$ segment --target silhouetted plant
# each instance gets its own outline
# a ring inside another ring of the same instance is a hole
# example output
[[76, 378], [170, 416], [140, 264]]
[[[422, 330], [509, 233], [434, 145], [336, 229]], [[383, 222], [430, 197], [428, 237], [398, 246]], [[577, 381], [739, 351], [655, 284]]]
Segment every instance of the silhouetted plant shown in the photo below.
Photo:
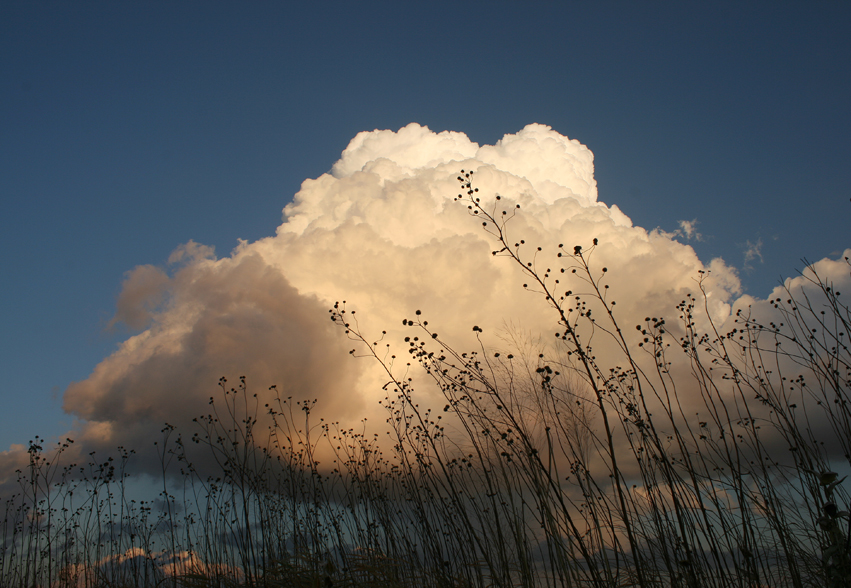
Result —
[[[676, 306], [676, 320], [650, 316], [633, 330], [622, 328], [607, 283], [608, 269], [593, 264], [597, 243], [561, 246], [544, 265], [545, 252], [507, 234], [519, 207], [497, 196], [485, 204], [472, 182], [473, 172], [462, 172], [459, 200], [495, 240], [494, 254], [524, 271], [526, 289], [542, 298], [559, 330], [551, 345], [533, 346], [517, 338], [507, 341], [510, 351], [488, 349], [481, 327], [470, 325], [480, 344], [476, 350], [459, 351], [437, 334], [419, 311], [401, 322], [410, 331], [398, 356], [366, 334], [345, 302], [336, 304], [329, 315], [356, 345], [353, 355], [370, 357], [384, 369], [389, 446], [365, 425], [356, 429], [314, 418], [315, 402], [282, 397], [273, 385], [271, 402], [262, 405], [242, 377], [235, 388], [220, 379], [220, 393], [190, 433], [166, 424], [157, 443], [163, 488], [155, 500], [132, 500], [129, 473], [134, 451], [124, 449], [105, 459], [90, 453], [87, 465], [60, 465], [70, 439], [47, 456], [38, 437], [30, 444], [28, 468], [18, 473], [18, 492], [6, 499], [0, 548], [0, 585], [14, 587], [175, 586], [376, 587], [429, 586], [665, 587], [850, 586], [851, 570], [846, 493], [836, 472], [851, 464], [851, 357], [847, 345], [851, 313], [836, 291], [809, 265], [803, 274], [813, 294], [790, 290], [772, 302], [777, 319], [766, 326], [747, 310], [737, 313], [733, 329], [722, 333], [707, 312], [706, 274], [696, 276], [695, 291]], [[414, 386], [433, 385], [443, 397], [442, 406], [426, 406]], [[201, 459], [216, 466], [212, 477], [194, 466]]]

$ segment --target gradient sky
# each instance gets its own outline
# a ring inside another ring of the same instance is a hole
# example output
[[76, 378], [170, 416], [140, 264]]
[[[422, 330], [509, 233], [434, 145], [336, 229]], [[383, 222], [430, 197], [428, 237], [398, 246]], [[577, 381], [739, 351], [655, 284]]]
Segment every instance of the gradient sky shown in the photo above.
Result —
[[[326, 173], [358, 131], [400, 128], [414, 121], [435, 131], [458, 130], [479, 143], [491, 143], [536, 121], [588, 146], [594, 153], [600, 201], [617, 206], [639, 226], [674, 231], [681, 220], [695, 220], [703, 241], [689, 241], [704, 262], [719, 256], [738, 269], [746, 293], [765, 297], [781, 277], [795, 275], [803, 256], [814, 261], [849, 247], [851, 160], [851, 5], [844, 3], [610, 3], [428, 2], [414, 8], [405, 3], [6, 2], [0, 8], [0, 186], [3, 260], [0, 269], [3, 322], [0, 355], [3, 376], [0, 450], [38, 435], [50, 437], [70, 428], [73, 420], [61, 412], [61, 395], [72, 382], [81, 380], [128, 335], [126, 330], [106, 331], [126, 272], [141, 264], [163, 264], [175, 247], [192, 239], [227, 255], [240, 238], [252, 241], [274, 234], [282, 211], [305, 179]], [[746, 251], [758, 243], [762, 255], [746, 259]]]

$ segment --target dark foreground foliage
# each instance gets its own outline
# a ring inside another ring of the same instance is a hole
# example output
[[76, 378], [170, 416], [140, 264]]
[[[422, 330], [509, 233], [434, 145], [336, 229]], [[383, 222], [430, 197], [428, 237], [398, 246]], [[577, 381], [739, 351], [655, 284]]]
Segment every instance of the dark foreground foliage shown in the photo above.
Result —
[[[676, 308], [677, 321], [648, 317], [644, 324], [622, 329], [605, 284], [606, 270], [591, 264], [596, 243], [561, 248], [543, 271], [537, 250], [526, 256], [524, 242], [511, 242], [505, 228], [517, 209], [497, 198], [484, 207], [468, 173], [461, 172], [462, 200], [496, 240], [494, 254], [520, 266], [528, 278], [527, 288], [543, 296], [559, 325], [555, 343], [535, 351], [520, 342], [512, 352], [459, 352], [433, 332], [419, 312], [403, 323], [411, 329], [404, 358], [396, 357], [365, 334], [344, 302], [331, 309], [331, 317], [357, 346], [353, 354], [370, 356], [387, 371], [386, 406], [392, 443], [378, 443], [378, 435], [310, 420], [313, 404], [282, 398], [261, 408], [243, 380], [233, 389], [221, 380], [222, 396], [186, 439], [168, 424], [157, 446], [163, 466], [162, 492], [156, 501], [133, 500], [127, 469], [132, 452], [124, 450], [104, 463], [59, 467], [61, 454], [48, 460], [38, 439], [31, 444], [29, 469], [20, 473], [20, 492], [6, 501], [0, 549], [0, 583], [4, 586], [492, 586], [663, 587], [851, 586], [851, 554], [842, 471], [851, 466], [851, 357], [847, 345], [851, 313], [839, 294], [810, 267], [804, 273], [808, 288], [773, 300], [776, 320], [765, 324], [741, 311], [732, 329], [721, 333], [708, 316], [702, 275], [694, 292]], [[444, 401], [430, 409], [414, 391], [410, 365], [418, 363]], [[189, 448], [206, 450], [222, 471], [215, 479], [198, 474], [189, 459]], [[330, 456], [334, 466], [320, 465], [319, 455]]]

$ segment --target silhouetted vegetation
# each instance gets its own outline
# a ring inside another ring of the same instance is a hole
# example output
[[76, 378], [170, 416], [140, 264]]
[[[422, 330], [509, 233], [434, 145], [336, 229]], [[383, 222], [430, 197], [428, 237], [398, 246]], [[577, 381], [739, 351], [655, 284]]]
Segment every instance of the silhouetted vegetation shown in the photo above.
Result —
[[[831, 284], [809, 267], [803, 273], [809, 288], [773, 300], [774, 319], [767, 323], [741, 310], [725, 333], [708, 317], [704, 275], [696, 276], [695, 291], [675, 308], [675, 321], [650, 316], [640, 325], [621, 325], [606, 285], [607, 269], [593, 265], [596, 243], [564, 246], [544, 263], [542, 250], [509, 238], [508, 225], [518, 208], [497, 196], [485, 206], [468, 173], [462, 172], [460, 200], [495, 239], [494, 255], [518, 265], [528, 278], [526, 287], [547, 302], [559, 329], [550, 345], [517, 343], [512, 350], [459, 351], [435, 332], [419, 311], [402, 323], [411, 330], [399, 355], [364, 332], [346, 303], [335, 304], [330, 316], [356, 345], [352, 355], [370, 357], [385, 370], [390, 443], [379, 442], [378, 432], [342, 428], [313, 417], [314, 404], [281, 397], [263, 407], [242, 379], [235, 389], [221, 379], [222, 394], [187, 439], [167, 424], [157, 445], [163, 468], [162, 491], [157, 501], [132, 500], [128, 471], [132, 451], [84, 466], [59, 466], [66, 442], [48, 462], [39, 439], [31, 444], [29, 469], [20, 473], [20, 492], [6, 501], [0, 568], [2, 586], [514, 586], [665, 587], [851, 586], [851, 553], [843, 471], [851, 464], [851, 357], [847, 345], [851, 313]], [[212, 478], [194, 470], [187, 445], [213, 456], [221, 472]], [[414, 388], [416, 372], [436, 388], [420, 398]], [[442, 395], [442, 407], [427, 407], [422, 398]], [[269, 429], [257, 427], [264, 413], [272, 419]], [[319, 455], [333, 456], [330, 466], [320, 462]]]

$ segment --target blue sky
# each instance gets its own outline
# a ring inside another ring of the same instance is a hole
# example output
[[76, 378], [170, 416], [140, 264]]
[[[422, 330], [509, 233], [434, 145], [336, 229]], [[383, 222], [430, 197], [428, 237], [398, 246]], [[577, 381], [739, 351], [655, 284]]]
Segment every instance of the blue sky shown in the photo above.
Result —
[[[458, 130], [479, 143], [491, 143], [536, 121], [587, 145], [594, 153], [600, 201], [616, 205], [639, 226], [674, 231], [679, 221], [697, 219], [702, 242], [690, 241], [703, 261], [719, 256], [738, 269], [746, 292], [764, 297], [782, 276], [794, 275], [804, 257], [814, 261], [849, 247], [851, 131], [851, 6], [846, 3], [619, 3], [407, 3], [30, 2], [2, 4], [0, 15], [0, 184], [3, 261], [0, 270], [3, 322], [0, 357], [4, 378], [0, 448], [68, 430], [73, 420], [60, 409], [64, 388], [82, 379], [127, 336], [127, 330], [106, 331], [125, 273], [140, 264], [162, 265], [175, 248], [191, 239], [227, 255], [240, 238], [252, 241], [274, 234], [284, 207], [303, 182], [329, 170], [353, 136], [363, 130], [398, 129], [414, 121], [437, 131]], [[746, 263], [745, 250], [760, 242], [760, 255]]]

